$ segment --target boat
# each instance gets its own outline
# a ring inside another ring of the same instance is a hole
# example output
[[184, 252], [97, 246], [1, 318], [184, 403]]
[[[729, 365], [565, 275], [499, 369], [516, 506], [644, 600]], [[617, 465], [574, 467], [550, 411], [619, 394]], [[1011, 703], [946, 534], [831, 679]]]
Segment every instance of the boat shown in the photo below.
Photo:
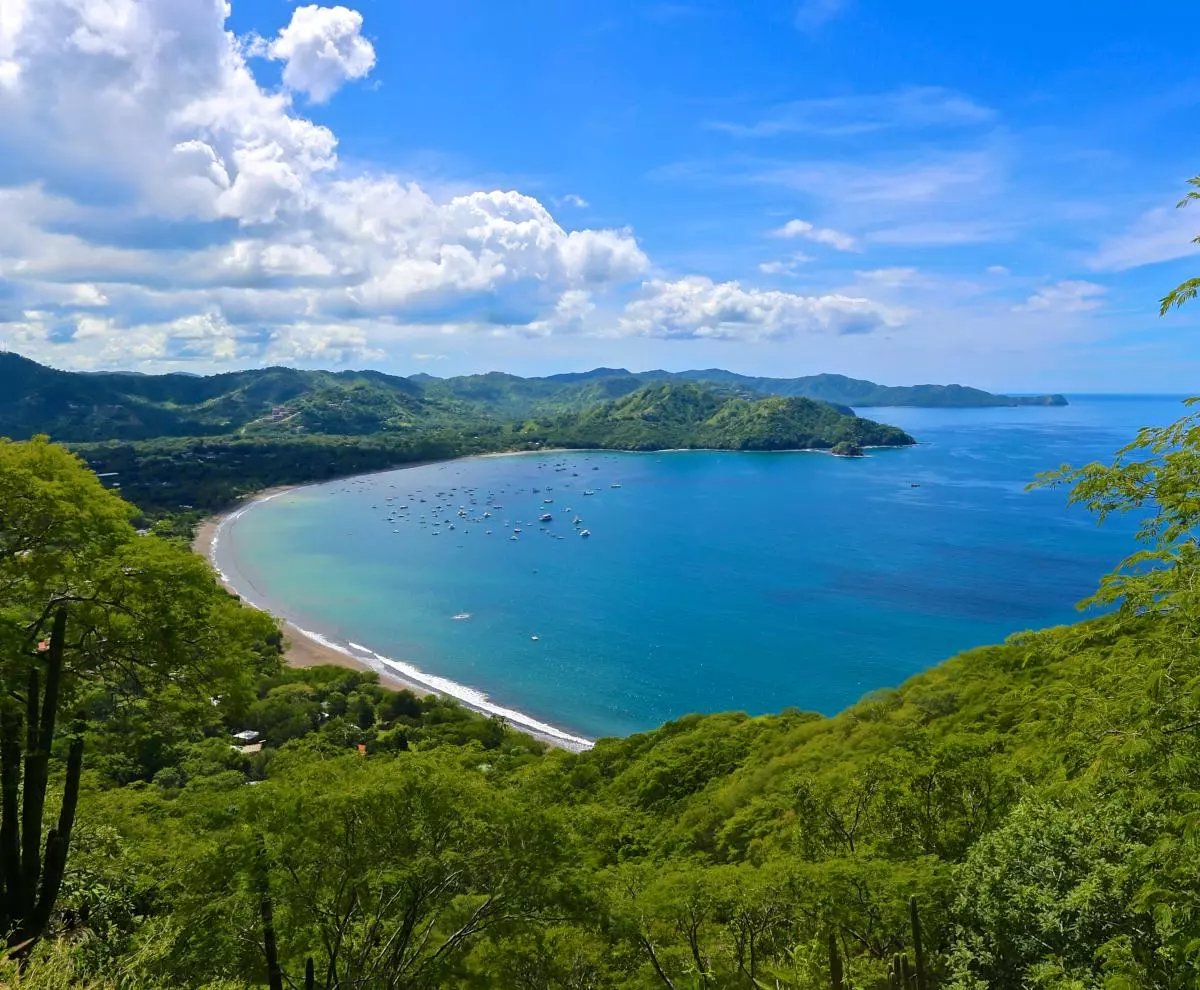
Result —
[[589, 530], [584, 529], [579, 532], [580, 537], [587, 538], [591, 535]]
[[543, 523], [552, 521], [553, 516], [549, 513], [543, 513], [539, 518], [539, 522], [543, 522]]
[[585, 496], [591, 496], [595, 494], [595, 492], [591, 490], [585, 490], [582, 494]]
[[910, 482], [910, 487], [915, 488], [916, 488], [920, 487], [920, 483], [918, 482]]
[[517, 527], [513, 530], [514, 534], [519, 534], [522, 532], [521, 528]]
[[536, 635], [531, 635], [531, 640], [534, 641], [538, 641], [539, 637]]
[[471, 618], [471, 613], [467, 612], [460, 612], [451, 617], [455, 620], [467, 620]]
[[581, 517], [575, 516], [573, 520], [573, 525], [578, 525], [582, 523]]
[[550, 498], [546, 498], [544, 499], [543, 500], [543, 504], [552, 504], [554, 499]]
[[616, 482], [615, 482], [610, 485], [611, 488], [616, 489], [620, 488], [622, 487], [620, 483]]

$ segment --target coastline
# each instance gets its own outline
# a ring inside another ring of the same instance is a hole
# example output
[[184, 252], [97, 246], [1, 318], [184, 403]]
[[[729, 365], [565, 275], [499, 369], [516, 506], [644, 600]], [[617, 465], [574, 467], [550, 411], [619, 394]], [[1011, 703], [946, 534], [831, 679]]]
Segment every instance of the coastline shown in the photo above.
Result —
[[[284, 657], [286, 664], [299, 668], [328, 665], [378, 674], [380, 685], [393, 690], [407, 690], [419, 696], [437, 694], [453, 698], [479, 714], [502, 717], [515, 729], [554, 747], [576, 752], [591, 748], [593, 740], [570, 733], [526, 715], [522, 712], [497, 705], [481, 691], [423, 671], [411, 664], [381, 655], [358, 643], [340, 644], [316, 632], [305, 629], [283, 616], [275, 615], [284, 633]], [[294, 485], [269, 488], [248, 496], [230, 510], [205, 518], [197, 528], [191, 549], [205, 558], [224, 587], [248, 605], [266, 611], [233, 583], [217, 562], [216, 552], [223, 530], [256, 505], [311, 485]], [[440, 462], [422, 462], [368, 473], [377, 474]]]
[[[365, 672], [376, 670], [368, 663], [316, 639], [288, 620], [278, 617], [284, 635], [284, 655], [287, 665], [299, 668], [329, 665]], [[300, 485], [267, 489], [248, 497], [239, 507], [207, 518], [200, 523], [192, 544], [193, 551], [204, 557], [214, 569], [221, 584], [229, 591], [250, 604], [232, 584], [217, 566], [213, 556], [214, 546], [220, 529], [231, 516], [260, 501], [289, 492]], [[422, 696], [431, 692], [388, 671], [378, 671], [381, 685], [396, 690], [405, 689]]]
[[[248, 605], [273, 614], [283, 630], [285, 663], [299, 668], [328, 665], [377, 674], [381, 685], [393, 690], [407, 690], [419, 696], [438, 694], [453, 698], [479, 714], [502, 717], [515, 728], [551, 746], [577, 752], [591, 747], [594, 741], [540, 721], [520, 711], [495, 704], [484, 692], [427, 672], [413, 664], [377, 653], [368, 647], [351, 641], [339, 642], [308, 629], [252, 600], [221, 568], [216, 553], [222, 530], [254, 506], [291, 492], [332, 482], [469, 459], [580, 453], [656, 455], [671, 453], [816, 453], [834, 456], [829, 448], [800, 448], [760, 451], [730, 451], [718, 448], [660, 448], [656, 450], [630, 451], [607, 448], [545, 448], [533, 450], [498, 451], [433, 461], [421, 461], [350, 475], [341, 478], [267, 488], [244, 497], [238, 504], [199, 523], [191, 548], [206, 559], [224, 587]], [[908, 446], [873, 445], [869, 449], [904, 449]]]

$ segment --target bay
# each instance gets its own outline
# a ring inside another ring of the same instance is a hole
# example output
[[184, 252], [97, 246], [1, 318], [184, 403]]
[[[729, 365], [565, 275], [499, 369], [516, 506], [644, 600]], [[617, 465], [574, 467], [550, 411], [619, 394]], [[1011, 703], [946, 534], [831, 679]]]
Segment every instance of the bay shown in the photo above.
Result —
[[428, 674], [482, 692], [496, 705], [590, 738], [645, 730], [690, 712], [741, 710], [756, 714], [794, 707], [833, 714], [874, 689], [889, 687], [961, 650], [1002, 640], [1015, 631], [1071, 621], [1101, 575], [1132, 549], [1132, 518], [1099, 527], [1083, 509], [1066, 507], [1064, 491], [1025, 490], [1036, 474], [1066, 462], [1106, 460], [1142, 426], [1167, 424], [1183, 412], [1179, 398], [1079, 396], [1066, 407], [968, 410], [872, 409], [863, 414], [900, 426], [918, 438], [920, 445], [849, 460], [817, 453], [585, 452], [486, 457], [429, 465], [296, 489], [240, 512], [222, 528], [215, 556], [222, 571], [249, 600], [358, 652], [403, 660]]

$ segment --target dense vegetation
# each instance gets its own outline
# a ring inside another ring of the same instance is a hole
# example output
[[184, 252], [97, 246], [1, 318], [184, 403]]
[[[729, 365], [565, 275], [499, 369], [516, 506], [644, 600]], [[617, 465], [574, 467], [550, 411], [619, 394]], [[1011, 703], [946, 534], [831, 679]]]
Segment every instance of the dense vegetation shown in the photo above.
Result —
[[[1103, 617], [968, 652], [830, 718], [787, 708], [777, 716], [695, 715], [578, 754], [555, 750], [445, 700], [383, 690], [371, 674], [325, 668], [286, 670], [275, 625], [221, 590], [205, 563], [171, 540], [133, 530], [135, 512], [67, 451], [43, 440], [0, 443], [0, 915], [8, 949], [0, 979], [32, 990], [191, 987], [454, 988], [515, 987], [527, 990], [814, 988], [869, 990], [1188, 990], [1200, 984], [1200, 739], [1200, 415], [1143, 432], [1109, 464], [1061, 469], [1043, 478], [1100, 515], [1141, 510], [1144, 547], [1102, 580], [1094, 600], [1111, 607]], [[769, 405], [758, 415], [727, 394], [670, 387], [598, 408], [606, 428], [635, 430], [656, 415], [672, 429], [753, 417], [809, 417], [807, 406]], [[1164, 309], [1196, 295], [1196, 279], [1165, 298]]]
[[521, 435], [535, 437], [548, 446], [640, 450], [692, 448], [746, 450], [830, 449], [842, 441], [860, 446], [900, 446], [916, 442], [900, 429], [857, 417], [847, 408], [802, 398], [747, 399], [693, 383], [664, 383], [643, 387], [625, 397], [596, 405], [579, 412], [525, 425]]
[[[927, 988], [1186, 988], [1200, 980], [1200, 857], [1193, 823], [1200, 808], [1200, 662], [1194, 504], [1188, 483], [1200, 461], [1195, 422], [1143, 439], [1114, 465], [1056, 477], [1101, 512], [1154, 501], [1149, 554], [1102, 586], [1117, 611], [1082, 625], [1029, 634], [957, 657], [892, 691], [880, 691], [833, 719], [789, 709], [776, 716], [696, 715], [577, 754], [554, 750], [448, 701], [383, 690], [370, 674], [335, 669], [283, 670], [273, 624], [219, 590], [203, 561], [155, 535], [137, 536], [127, 522], [133, 511], [64, 451], [42, 441], [0, 444], [0, 676], [0, 883], [14, 967], [27, 987], [299, 986], [310, 958], [316, 987], [732, 988], [829, 986], [831, 940], [846, 987], [884, 988], [896, 952], [913, 953], [908, 898], [915, 897], [923, 932], [922, 981]], [[242, 729], [261, 733], [262, 748], [233, 738]]]
[[767, 395], [808, 398], [852, 406], [909, 405], [966, 406], [1062, 403], [1062, 396], [1009, 398], [959, 386], [888, 387], [829, 374], [795, 379], [752, 378], [723, 371], [631, 373], [622, 369], [600, 369], [585, 373], [527, 379], [499, 373], [443, 379], [422, 375], [404, 378], [371, 371], [332, 372], [271, 368], [200, 377], [186, 374], [74, 373], [49, 369], [12, 353], [0, 353], [0, 435], [21, 439], [44, 432], [59, 442], [134, 441], [165, 437], [237, 436], [278, 438], [313, 435], [366, 436], [403, 436], [447, 429], [473, 433], [481, 427], [576, 412], [661, 381], [698, 381], [752, 398]]

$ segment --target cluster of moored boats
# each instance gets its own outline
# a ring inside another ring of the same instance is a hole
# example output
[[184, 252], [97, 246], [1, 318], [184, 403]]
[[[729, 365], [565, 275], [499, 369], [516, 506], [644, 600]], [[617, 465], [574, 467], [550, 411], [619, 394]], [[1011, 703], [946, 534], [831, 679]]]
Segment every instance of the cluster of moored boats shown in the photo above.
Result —
[[[464, 536], [481, 527], [485, 536], [492, 536], [497, 532], [507, 534], [510, 541], [518, 541], [534, 523], [517, 518], [504, 519], [504, 506], [499, 499], [520, 498], [526, 494], [541, 496], [535, 531], [559, 540], [567, 538], [563, 531], [551, 525], [560, 517], [569, 517], [571, 529], [566, 531], [586, 540], [592, 535], [581, 516], [569, 504], [558, 511], [555, 505], [553, 485], [544, 484], [525, 488], [504, 486], [489, 492], [475, 486], [451, 485], [432, 492], [412, 491], [405, 497], [397, 494], [385, 495], [382, 506], [374, 503], [371, 508], [387, 510], [382, 519], [393, 526], [392, 533], [401, 534], [401, 525], [414, 524], [435, 536], [457, 532]], [[570, 477], [580, 477], [565, 461], [539, 463], [539, 469], [552, 468], [552, 473], [570, 473]], [[590, 497], [598, 494], [595, 488], [586, 488], [577, 494]], [[622, 485], [614, 480], [609, 486], [617, 490]], [[562, 486], [569, 489], [575, 486], [569, 481]], [[400, 487], [394, 482], [388, 486], [393, 489]], [[592, 466], [591, 471], [600, 471], [599, 466]]]

